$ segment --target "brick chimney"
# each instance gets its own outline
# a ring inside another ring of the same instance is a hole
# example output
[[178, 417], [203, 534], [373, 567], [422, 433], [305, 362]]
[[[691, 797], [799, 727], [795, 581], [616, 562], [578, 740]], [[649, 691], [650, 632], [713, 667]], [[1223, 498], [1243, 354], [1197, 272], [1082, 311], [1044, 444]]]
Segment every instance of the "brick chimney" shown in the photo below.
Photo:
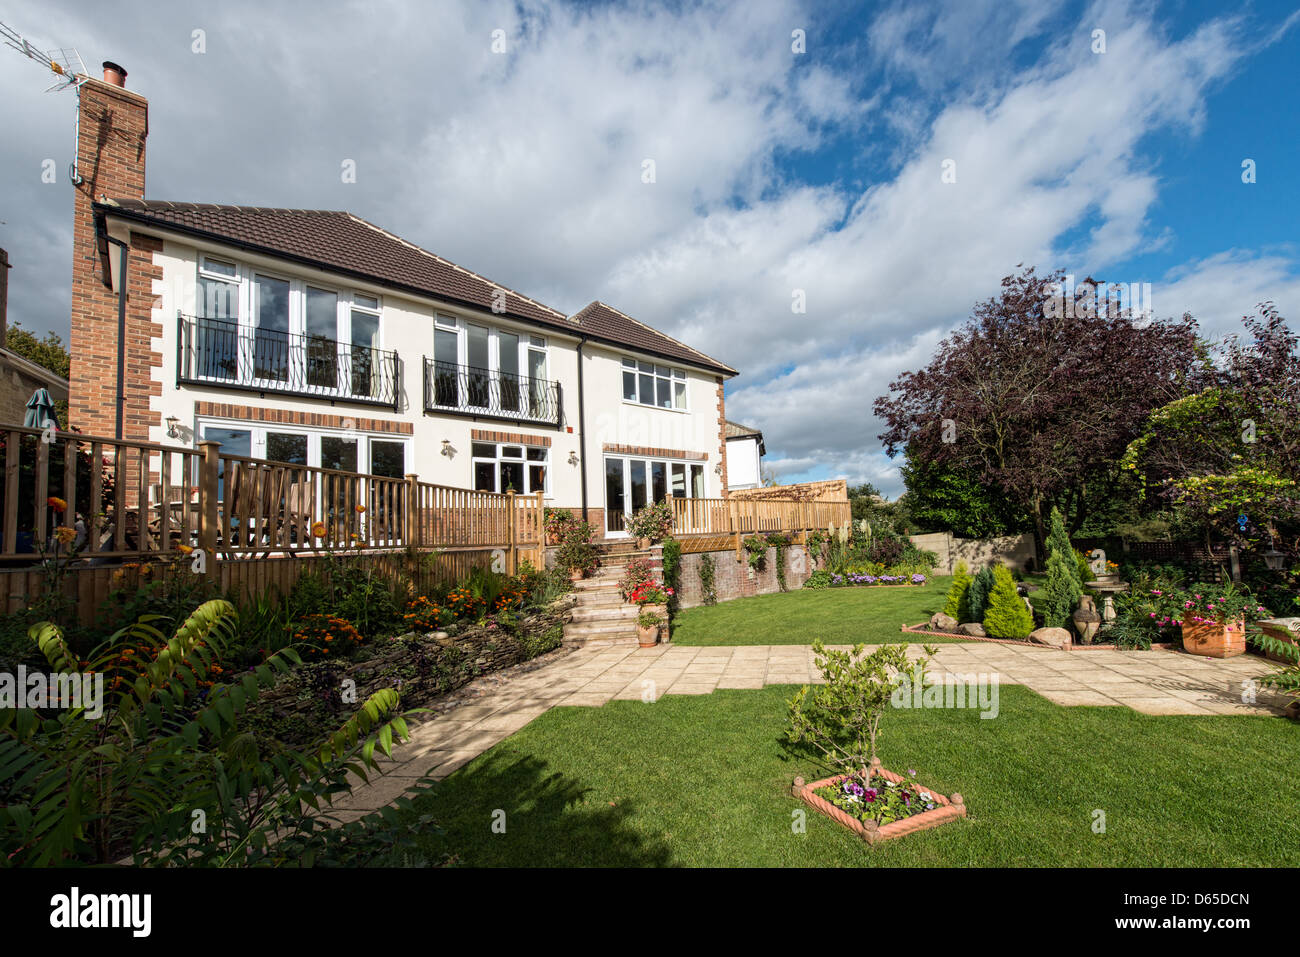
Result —
[[[74, 231], [70, 351], [71, 355], [69, 422], [90, 434], [112, 436], [116, 427], [118, 399], [118, 291], [110, 285], [118, 268], [119, 247], [107, 244], [108, 276], [96, 233], [93, 203], [109, 199], [143, 199], [145, 190], [145, 148], [148, 131], [148, 100], [124, 87], [126, 71], [113, 63], [105, 63], [104, 80], [88, 79], [80, 86], [77, 172], [81, 180], [74, 190]], [[147, 440], [151, 421], [150, 394], [161, 393], [161, 385], [152, 382], [151, 369], [161, 364], [161, 357], [152, 351], [152, 337], [161, 335], [161, 327], [152, 323], [152, 278], [160, 274], [153, 266], [153, 252], [161, 247], [160, 240], [130, 232], [127, 270], [126, 369], [124, 380], [123, 437]]]

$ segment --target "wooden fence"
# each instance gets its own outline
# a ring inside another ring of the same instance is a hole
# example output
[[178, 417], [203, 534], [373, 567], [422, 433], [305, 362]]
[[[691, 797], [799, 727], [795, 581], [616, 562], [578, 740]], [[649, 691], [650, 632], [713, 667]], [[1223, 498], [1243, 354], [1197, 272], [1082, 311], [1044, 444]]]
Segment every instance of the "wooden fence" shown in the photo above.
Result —
[[725, 542], [724, 547], [732, 547], [741, 555], [743, 537], [751, 534], [789, 533], [799, 536], [815, 530], [827, 530], [832, 524], [840, 525], [851, 519], [851, 507], [849, 501], [807, 501], [732, 497], [728, 498], [670, 498], [674, 522], [674, 536], [682, 540], [686, 550], [693, 551]]
[[91, 605], [106, 592], [114, 570], [124, 564], [181, 558], [218, 583], [239, 590], [264, 575], [288, 587], [301, 572], [278, 563], [363, 551], [439, 556], [420, 567], [451, 576], [483, 563], [512, 573], [525, 558], [540, 566], [544, 559], [543, 496], [476, 492], [424, 483], [414, 473], [398, 478], [281, 463], [222, 453], [219, 442], [200, 442], [197, 449], [0, 425], [4, 469], [0, 511], [0, 603], [9, 612], [19, 597], [40, 591], [38, 581], [55, 564], [86, 580], [66, 582], [67, 589]]

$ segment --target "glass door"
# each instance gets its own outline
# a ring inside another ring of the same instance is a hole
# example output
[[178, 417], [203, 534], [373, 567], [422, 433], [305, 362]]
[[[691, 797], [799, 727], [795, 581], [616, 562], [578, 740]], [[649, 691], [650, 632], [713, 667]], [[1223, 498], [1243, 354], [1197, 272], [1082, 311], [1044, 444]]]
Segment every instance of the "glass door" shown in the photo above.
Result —
[[606, 532], [612, 534], [623, 534], [625, 530], [625, 517], [626, 501], [625, 460], [618, 458], [606, 458], [605, 463], [605, 502]]
[[466, 324], [467, 347], [466, 358], [468, 385], [468, 405], [473, 408], [490, 409], [490, 384], [489, 331], [487, 327], [470, 324]]

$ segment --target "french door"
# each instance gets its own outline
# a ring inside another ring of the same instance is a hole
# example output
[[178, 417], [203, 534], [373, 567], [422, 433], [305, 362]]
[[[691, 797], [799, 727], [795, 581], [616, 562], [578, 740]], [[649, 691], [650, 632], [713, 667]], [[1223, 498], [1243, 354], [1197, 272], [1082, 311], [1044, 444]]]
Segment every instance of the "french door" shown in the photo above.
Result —
[[[607, 456], [605, 460], [605, 500], [606, 532], [611, 535], [626, 535], [626, 519], [650, 502], [661, 502], [669, 496], [670, 478], [674, 497], [694, 497], [703, 495], [703, 465], [630, 457]], [[688, 483], [688, 474], [694, 481]]]

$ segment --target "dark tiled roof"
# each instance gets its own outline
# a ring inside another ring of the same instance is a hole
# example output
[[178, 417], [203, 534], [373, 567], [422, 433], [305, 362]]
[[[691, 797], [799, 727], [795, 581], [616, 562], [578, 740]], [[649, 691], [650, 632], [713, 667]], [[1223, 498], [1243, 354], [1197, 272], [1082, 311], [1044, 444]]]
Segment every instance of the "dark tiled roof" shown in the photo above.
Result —
[[738, 374], [735, 369], [654, 329], [600, 301], [594, 301], [572, 316], [570, 320], [593, 337], [601, 338], [654, 354], [708, 368], [726, 375]]
[[304, 210], [124, 199], [111, 199], [95, 205], [98, 212], [235, 245], [363, 279], [400, 290], [491, 311], [495, 291], [506, 291], [505, 315], [573, 335], [582, 335], [702, 366], [727, 375], [736, 375], [735, 370], [601, 303], [593, 303], [571, 317], [450, 262], [345, 211]]

